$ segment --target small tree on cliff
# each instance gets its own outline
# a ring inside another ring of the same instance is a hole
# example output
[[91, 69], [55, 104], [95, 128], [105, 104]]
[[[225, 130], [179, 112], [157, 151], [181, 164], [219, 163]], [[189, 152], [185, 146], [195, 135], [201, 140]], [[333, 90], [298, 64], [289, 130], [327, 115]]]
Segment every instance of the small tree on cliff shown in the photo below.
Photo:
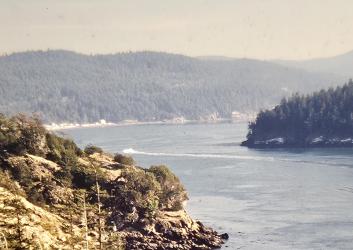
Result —
[[154, 216], [158, 210], [159, 197], [158, 196], [161, 190], [160, 186], [153, 174], [141, 169], [127, 169], [122, 172], [121, 176], [112, 186], [110, 192], [112, 195], [108, 205], [113, 208], [111, 220], [117, 223], [118, 227], [122, 224], [127, 223], [133, 224], [138, 222], [140, 218], [150, 218]]
[[181, 183], [178, 177], [172, 173], [168, 167], [164, 165], [158, 166], [151, 166], [148, 170], [148, 172], [152, 173], [155, 177], [159, 183], [161, 187], [161, 191], [159, 194], [160, 201], [159, 204], [159, 208], [162, 210], [179, 210], [183, 208], [182, 203], [188, 199], [187, 194], [184, 187]]
[[124, 165], [130, 165], [130, 166], [135, 164], [135, 163], [134, 159], [130, 156], [117, 153], [114, 157], [114, 161]]
[[38, 155], [43, 155], [47, 152], [46, 143], [46, 131], [40, 120], [37, 116], [32, 116], [30, 117], [23, 114], [19, 114], [10, 118], [10, 123], [12, 123], [15, 129], [14, 132], [16, 135], [16, 140], [10, 145], [9, 149], [15, 152], [20, 154], [27, 153]]
[[84, 151], [87, 155], [91, 155], [95, 153], [97, 153], [102, 154], [103, 152], [102, 148], [99, 147], [91, 144], [89, 144], [85, 147]]

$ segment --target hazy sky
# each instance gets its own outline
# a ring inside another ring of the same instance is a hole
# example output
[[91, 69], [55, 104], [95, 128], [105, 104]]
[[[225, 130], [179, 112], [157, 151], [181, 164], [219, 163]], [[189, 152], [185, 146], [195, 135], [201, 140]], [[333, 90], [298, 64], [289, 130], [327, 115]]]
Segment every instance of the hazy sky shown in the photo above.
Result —
[[219, 55], [235, 57], [246, 57], [264, 59], [276, 58], [285, 59], [301, 59], [336, 55], [353, 49], [353, 0], [125, 0], [0, 0], [0, 53], [29, 50], [66, 49], [87, 53], [111, 53], [125, 51], [151, 50], [172, 52], [195, 56], [200, 55]]

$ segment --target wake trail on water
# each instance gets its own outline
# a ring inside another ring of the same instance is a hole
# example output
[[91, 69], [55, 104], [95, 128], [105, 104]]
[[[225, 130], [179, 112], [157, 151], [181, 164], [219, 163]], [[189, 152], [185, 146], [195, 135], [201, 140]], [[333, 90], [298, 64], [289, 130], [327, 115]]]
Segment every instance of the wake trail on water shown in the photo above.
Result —
[[127, 148], [129, 149], [124, 149], [122, 152], [125, 154], [129, 154], [153, 156], [162, 156], [179, 157], [183, 157], [204, 158], [209, 158], [230, 159], [241, 159], [245, 160], [268, 161], [274, 161], [274, 157], [268, 157], [250, 156], [232, 155], [212, 154], [203, 154], [183, 153], [164, 153], [158, 152], [160, 153], [138, 151], [131, 148]]
[[121, 151], [125, 154], [137, 155], [156, 156], [179, 157], [202, 158], [206, 158], [229, 159], [247, 160], [260, 161], [264, 161], [271, 162], [275, 161], [287, 162], [302, 163], [327, 166], [337, 166], [353, 168], [353, 163], [337, 163], [326, 161], [324, 162], [317, 159], [310, 160], [290, 158], [275, 157], [265, 156], [253, 156], [235, 155], [213, 154], [206, 154], [184, 153], [172, 153], [150, 152], [138, 151], [132, 148], [128, 148]]

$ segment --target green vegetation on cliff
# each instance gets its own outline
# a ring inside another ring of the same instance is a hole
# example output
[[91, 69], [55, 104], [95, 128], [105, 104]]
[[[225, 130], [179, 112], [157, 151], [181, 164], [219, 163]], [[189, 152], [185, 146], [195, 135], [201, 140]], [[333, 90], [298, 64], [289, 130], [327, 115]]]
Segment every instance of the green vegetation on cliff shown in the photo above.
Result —
[[271, 110], [261, 111], [258, 115], [255, 122], [249, 123], [249, 131], [247, 139], [242, 145], [256, 147], [309, 146], [307, 147], [320, 146], [340, 146], [349, 147], [353, 146], [353, 81], [351, 80], [346, 84], [334, 89], [322, 90], [311, 95], [306, 96], [297, 94], [287, 99], [283, 99], [280, 104]]
[[166, 166], [152, 166], [148, 170], [137, 166], [131, 157], [118, 154], [114, 156], [105, 152], [96, 146], [88, 145], [83, 152], [71, 139], [61, 137], [46, 130], [37, 118], [18, 115], [8, 118], [0, 114], [0, 248], [7, 244], [9, 249], [86, 249], [88, 245], [90, 249], [162, 249], [180, 249], [181, 244], [185, 249], [210, 249], [221, 245], [222, 239], [213, 231], [206, 228], [200, 223], [192, 220], [183, 209], [183, 202], [187, 200], [186, 192], [179, 180]]

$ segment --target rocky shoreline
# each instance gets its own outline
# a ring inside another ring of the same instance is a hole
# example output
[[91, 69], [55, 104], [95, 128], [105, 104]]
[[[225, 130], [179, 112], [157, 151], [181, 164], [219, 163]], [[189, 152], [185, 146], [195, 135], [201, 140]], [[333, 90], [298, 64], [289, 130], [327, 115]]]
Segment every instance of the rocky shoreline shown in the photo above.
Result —
[[124, 236], [126, 243], [126, 249], [137, 250], [143, 249], [148, 250], [162, 250], [166, 249], [171, 250], [195, 250], [216, 249], [220, 248], [228, 238], [228, 234], [224, 234], [220, 235], [215, 231], [205, 226], [200, 222], [191, 220], [185, 212], [180, 210], [180, 214], [174, 218], [172, 223], [167, 220], [157, 222], [157, 231], [149, 232], [134, 231], [128, 232], [124, 232]]
[[[75, 123], [62, 123], [56, 124], [57, 123], [48, 124], [44, 124], [45, 128], [51, 131], [55, 131], [72, 129], [87, 128], [98, 128], [115, 127], [128, 126], [151, 125], [176, 125], [193, 124], [226, 123], [235, 121], [230, 119], [224, 118], [220, 118], [215, 120], [194, 120], [178, 119], [158, 121], [137, 121], [133, 120], [129, 121], [125, 121], [117, 123], [107, 122], [100, 122], [83, 124]], [[243, 120], [238, 122], [244, 122]]]
[[302, 140], [297, 140], [293, 138], [281, 137], [276, 137], [263, 139], [256, 139], [252, 138], [242, 142], [240, 146], [245, 146], [251, 148], [330, 148], [335, 147], [340, 148], [338, 147], [348, 148], [353, 147], [353, 137], [335, 136], [325, 136], [321, 135], [319, 136], [311, 136], [306, 138]]

